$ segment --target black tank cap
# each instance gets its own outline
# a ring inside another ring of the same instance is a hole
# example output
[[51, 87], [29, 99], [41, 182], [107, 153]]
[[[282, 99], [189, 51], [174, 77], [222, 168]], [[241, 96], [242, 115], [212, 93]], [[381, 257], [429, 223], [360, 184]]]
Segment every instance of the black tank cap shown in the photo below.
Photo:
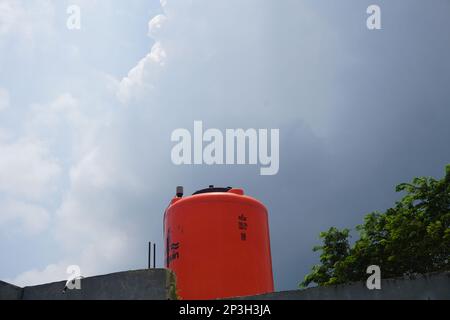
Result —
[[204, 189], [197, 191], [194, 193], [192, 194], [195, 195], [208, 193], [219, 192], [223, 192], [223, 193], [227, 192], [233, 188], [231, 187], [215, 187], [214, 185], [210, 185], [209, 188]]

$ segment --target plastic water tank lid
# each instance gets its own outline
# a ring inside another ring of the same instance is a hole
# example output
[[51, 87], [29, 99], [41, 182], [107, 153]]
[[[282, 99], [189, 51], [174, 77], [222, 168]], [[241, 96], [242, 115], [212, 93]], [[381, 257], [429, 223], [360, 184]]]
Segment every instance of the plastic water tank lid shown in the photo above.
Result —
[[230, 191], [231, 190], [235, 190], [231, 187], [215, 187], [214, 185], [210, 185], [209, 188], [204, 189], [197, 191], [194, 193], [192, 194], [195, 195], [209, 193], [217, 192], [221, 193], [225, 193]]

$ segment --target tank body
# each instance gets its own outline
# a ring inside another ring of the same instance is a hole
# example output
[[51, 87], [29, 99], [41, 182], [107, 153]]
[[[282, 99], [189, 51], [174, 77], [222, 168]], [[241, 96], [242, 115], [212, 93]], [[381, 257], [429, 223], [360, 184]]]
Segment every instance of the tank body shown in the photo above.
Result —
[[264, 205], [256, 199], [245, 195], [241, 189], [230, 189], [222, 192], [203, 192], [185, 198], [177, 197], [172, 200], [164, 215], [165, 259], [166, 267], [174, 271], [177, 278], [177, 292], [181, 299], [212, 299], [261, 294], [274, 291], [268, 220], [268, 214]]

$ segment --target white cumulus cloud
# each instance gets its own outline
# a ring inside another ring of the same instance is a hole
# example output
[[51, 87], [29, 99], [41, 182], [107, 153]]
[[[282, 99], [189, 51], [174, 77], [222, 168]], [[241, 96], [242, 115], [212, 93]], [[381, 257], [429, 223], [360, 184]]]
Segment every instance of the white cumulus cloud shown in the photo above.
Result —
[[35, 200], [56, 190], [56, 183], [61, 171], [58, 161], [51, 155], [43, 142], [33, 138], [23, 138], [15, 142], [0, 141], [0, 192], [4, 192], [16, 196], [22, 196], [26, 198]]
[[2, 212], [0, 215], [0, 229], [3, 228], [3, 232], [9, 232], [13, 231], [17, 234], [23, 233], [33, 235], [39, 234], [48, 228], [50, 220], [50, 213], [43, 207], [37, 205], [11, 200], [6, 201], [0, 201], [0, 207], [2, 208]]

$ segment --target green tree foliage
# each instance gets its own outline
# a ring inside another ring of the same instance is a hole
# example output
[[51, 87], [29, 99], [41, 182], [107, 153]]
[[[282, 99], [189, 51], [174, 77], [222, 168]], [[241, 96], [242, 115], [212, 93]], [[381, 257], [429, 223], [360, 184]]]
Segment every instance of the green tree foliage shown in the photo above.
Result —
[[383, 278], [387, 278], [446, 270], [450, 270], [450, 163], [446, 168], [446, 174], [443, 179], [437, 180], [431, 177], [424, 177], [416, 178], [410, 183], [403, 183], [397, 186], [396, 192], [405, 192], [404, 197], [384, 213], [376, 212], [371, 213], [366, 216], [362, 225], [357, 226], [360, 237], [352, 247], [349, 242], [349, 229], [339, 230], [333, 227], [327, 231], [319, 234], [324, 244], [313, 249], [321, 252], [319, 264], [313, 267], [311, 273], [306, 276], [300, 286], [305, 287], [313, 283], [322, 286], [366, 280], [367, 276], [366, 271], [368, 266], [373, 265], [380, 266]]

